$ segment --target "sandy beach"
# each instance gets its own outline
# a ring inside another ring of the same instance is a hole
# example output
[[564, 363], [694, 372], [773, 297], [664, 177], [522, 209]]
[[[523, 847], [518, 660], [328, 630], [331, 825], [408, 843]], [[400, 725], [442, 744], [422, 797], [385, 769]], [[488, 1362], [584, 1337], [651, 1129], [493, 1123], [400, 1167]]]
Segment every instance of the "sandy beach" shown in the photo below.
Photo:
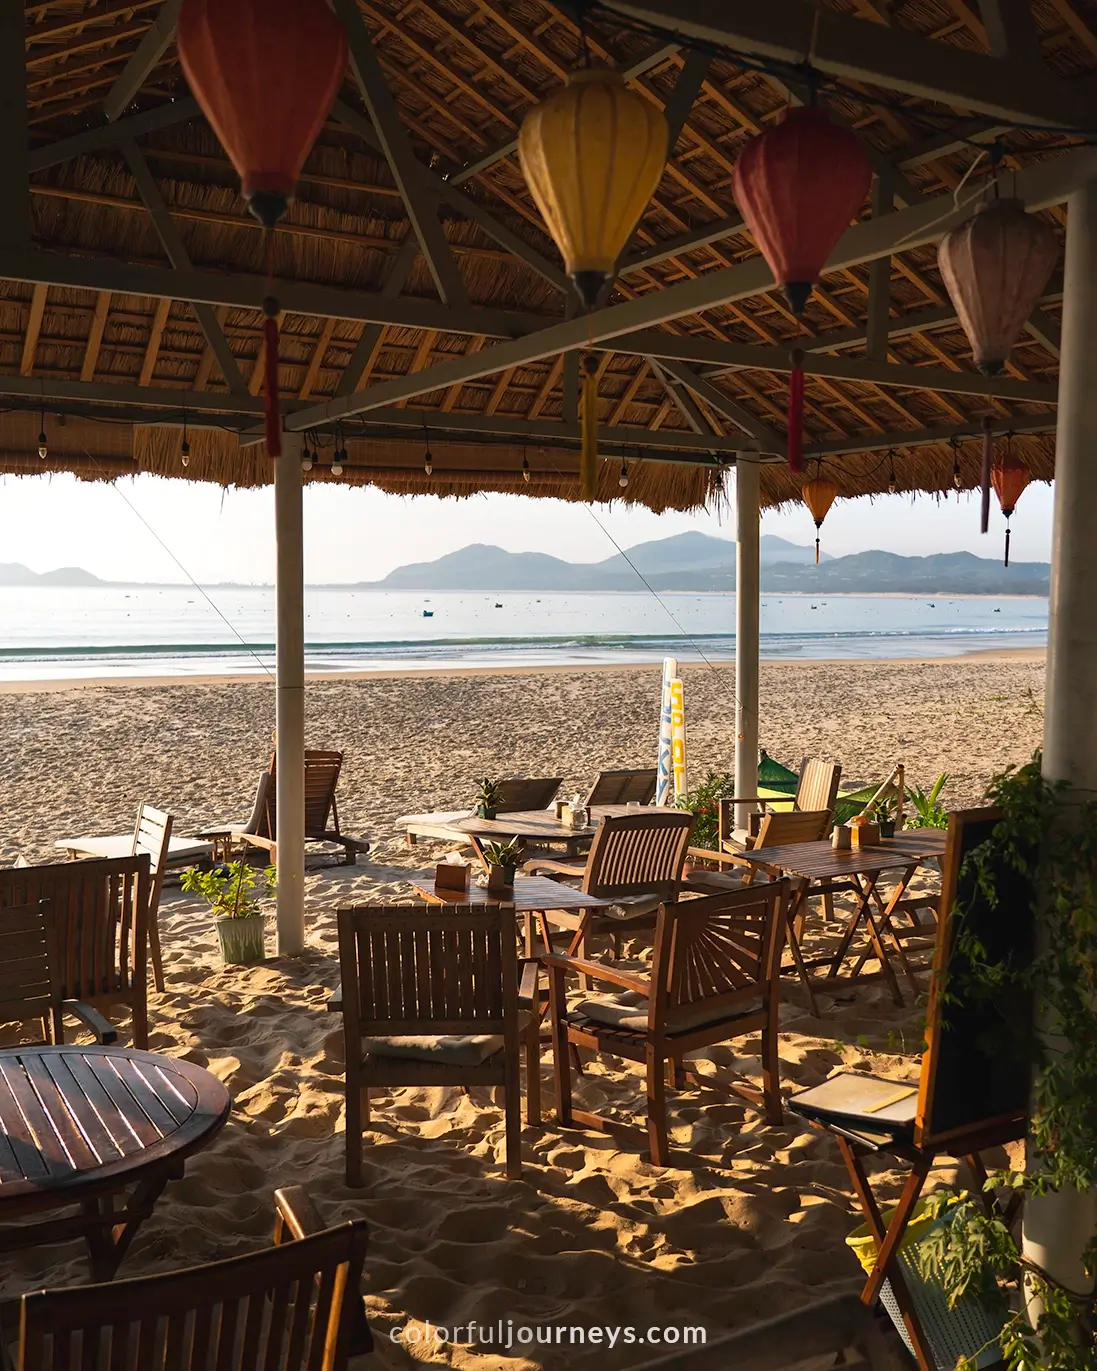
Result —
[[[333, 912], [340, 904], [409, 899], [408, 874], [429, 864], [445, 846], [406, 847], [393, 820], [402, 813], [468, 805], [475, 776], [563, 775], [565, 793], [588, 786], [599, 768], [654, 764], [659, 667], [620, 669], [395, 675], [309, 681], [306, 697], [308, 745], [346, 750], [338, 803], [343, 830], [372, 839], [375, 849], [352, 869], [310, 856], [306, 954], [248, 969], [221, 969], [211, 924], [201, 904], [169, 887], [160, 910], [168, 990], [150, 996], [151, 1048], [209, 1067], [235, 1098], [230, 1124], [163, 1197], [123, 1264], [121, 1276], [174, 1268], [258, 1248], [269, 1238], [274, 1187], [304, 1182], [327, 1219], [364, 1215], [372, 1232], [365, 1287], [378, 1347], [372, 1366], [401, 1367], [426, 1358], [465, 1368], [637, 1365], [666, 1349], [648, 1344], [499, 1349], [466, 1339], [443, 1347], [389, 1337], [405, 1326], [514, 1323], [579, 1326], [700, 1326], [715, 1334], [857, 1285], [858, 1267], [842, 1241], [856, 1223], [848, 1182], [834, 1143], [789, 1119], [776, 1129], [714, 1090], [671, 1094], [671, 1133], [683, 1165], [661, 1170], [599, 1133], [560, 1130], [552, 1118], [524, 1135], [524, 1180], [504, 1180], [502, 1111], [487, 1091], [401, 1090], [376, 1095], [362, 1190], [343, 1184], [342, 1035], [324, 1002], [338, 980]], [[0, 689], [0, 864], [55, 860], [57, 838], [127, 830], [142, 799], [172, 811], [178, 832], [245, 813], [268, 754], [275, 707], [272, 681]], [[881, 779], [898, 760], [921, 786], [947, 771], [950, 806], [976, 803], [993, 773], [1028, 758], [1041, 739], [1043, 654], [989, 654], [943, 662], [799, 662], [762, 665], [762, 746], [788, 764], [807, 754], [841, 759], [849, 782]], [[781, 1018], [782, 1088], [790, 1091], [820, 1081], [841, 1064], [907, 1077], [917, 1075], [922, 1002], [898, 1010], [877, 981], [821, 998], [825, 1016], [814, 1020], [790, 980]], [[734, 672], [684, 667], [690, 775], [729, 770], [734, 743]], [[0, 1293], [87, 1281], [85, 1253], [74, 1244], [22, 1253], [4, 1265]], [[579, 1089], [588, 1107], [638, 1114], [643, 1088], [638, 1074], [609, 1059], [591, 1063]], [[751, 1038], [711, 1050], [709, 1070], [761, 1075]], [[541, 1059], [545, 1099], [551, 1101], [551, 1059]], [[882, 1174], [881, 1195], [896, 1194], [895, 1178]], [[641, 964], [648, 954], [642, 942], [627, 949]]]

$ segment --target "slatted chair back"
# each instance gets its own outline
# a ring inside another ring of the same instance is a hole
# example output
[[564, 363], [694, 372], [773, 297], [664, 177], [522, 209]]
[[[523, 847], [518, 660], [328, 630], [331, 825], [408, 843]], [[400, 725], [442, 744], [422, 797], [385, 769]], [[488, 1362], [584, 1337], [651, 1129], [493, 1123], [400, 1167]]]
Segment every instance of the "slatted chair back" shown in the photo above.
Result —
[[604, 898], [651, 895], [666, 899], [676, 899], [694, 821], [693, 815], [683, 811], [639, 811], [631, 814], [605, 817], [599, 826], [589, 851], [582, 887], [586, 893]]
[[830, 809], [819, 809], [811, 811], [774, 811], [767, 813], [762, 822], [758, 837], [754, 845], [754, 851], [767, 846], [772, 847], [818, 841], [824, 836], [830, 819]]
[[52, 913], [49, 901], [29, 894], [22, 879], [23, 869], [0, 872], [0, 908], [4, 909], [0, 923], [0, 1023], [24, 1023], [39, 1019], [42, 1026], [42, 1041], [58, 1041], [60, 992], [55, 972], [56, 957]]
[[[309, 749], [305, 751], [304, 772], [305, 804], [305, 838], [323, 838], [339, 832], [335, 792], [341, 770], [344, 752], [338, 751]], [[276, 803], [277, 797], [276, 770], [276, 755], [271, 755], [265, 799], [265, 826], [261, 836], [275, 839], [277, 835]], [[333, 822], [329, 827], [329, 816]]]
[[551, 778], [535, 779], [511, 777], [499, 782], [499, 798], [495, 807], [498, 813], [509, 813], [547, 809], [557, 794], [563, 778]]
[[147, 997], [148, 917], [151, 859], [147, 853], [122, 858], [98, 859], [25, 868], [6, 873], [13, 878], [0, 887], [0, 908], [7, 899], [27, 903], [45, 898], [51, 901], [55, 934], [56, 972], [60, 999], [81, 1001], [103, 1011], [118, 1003], [129, 1005], [133, 1014], [133, 1039], [135, 1047], [147, 1047]]
[[517, 958], [515, 948], [515, 914], [512, 906], [373, 906], [340, 909], [337, 913], [343, 997], [344, 1028], [348, 1043], [369, 1036], [492, 1034], [515, 1038], [507, 1047], [517, 1051]]
[[108, 1367], [131, 1371], [273, 1371], [346, 1371], [367, 1240], [365, 1222], [360, 1220], [260, 1252], [178, 1272], [25, 1295], [22, 1300], [17, 1371], [83, 1371]]
[[655, 797], [657, 778], [657, 768], [608, 770], [600, 772], [586, 800], [587, 807], [635, 803], [649, 805]]
[[132, 850], [133, 854], [148, 853], [150, 857], [150, 873], [152, 881], [150, 893], [150, 904], [153, 909], [158, 907], [168, 855], [170, 841], [174, 820], [173, 816], [144, 803], [138, 811]]
[[655, 1020], [668, 1033], [697, 1025], [702, 1006], [706, 1023], [767, 1008], [771, 999], [776, 1003], [788, 899], [788, 882], [783, 880], [660, 907], [655, 933], [652, 981], [655, 992], [650, 1006]]
[[795, 809], [803, 811], [833, 810], [836, 802], [842, 771], [840, 763], [827, 762], [820, 759], [805, 757], [802, 762], [795, 800]]

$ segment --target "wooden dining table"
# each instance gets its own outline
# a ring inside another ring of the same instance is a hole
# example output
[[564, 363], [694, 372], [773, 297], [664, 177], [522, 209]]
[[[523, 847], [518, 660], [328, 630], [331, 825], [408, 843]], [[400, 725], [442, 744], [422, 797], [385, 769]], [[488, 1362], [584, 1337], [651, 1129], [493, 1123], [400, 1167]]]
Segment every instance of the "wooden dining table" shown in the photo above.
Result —
[[408, 842], [413, 845], [419, 837], [470, 842], [479, 857], [483, 841], [496, 841], [506, 843], [516, 838], [525, 845], [557, 848], [563, 857], [575, 856], [588, 848], [603, 817], [656, 810], [655, 806], [604, 805], [591, 807], [589, 824], [576, 829], [557, 820], [554, 809], [506, 812], [493, 819], [480, 818], [472, 811], [452, 811], [403, 816], [397, 822], [405, 827]]
[[[912, 988], [917, 989], [914, 974], [892, 918], [918, 868], [926, 861], [944, 856], [946, 832], [939, 829], [904, 830], [872, 846], [843, 851], [835, 849], [830, 840], [757, 848], [735, 853], [738, 857], [768, 873], [789, 876], [793, 889], [788, 918], [788, 941], [793, 960], [815, 1015], [819, 1014], [814, 992], [817, 982], [809, 974], [809, 968], [827, 964], [826, 983], [837, 978], [859, 927], [864, 924], [869, 944], [853, 968], [852, 979], [857, 979], [868, 957], [875, 953], [882, 975], [897, 1006], [905, 1003], [884, 939], [889, 940], [899, 963]], [[803, 956], [799, 935], [810, 897], [822, 890], [845, 890], [855, 895], [858, 904], [835, 952], [808, 962]], [[885, 899], [878, 886], [885, 873], [894, 873], [895, 882]]]
[[[182, 1177], [186, 1158], [209, 1145], [227, 1120], [231, 1103], [227, 1089], [214, 1075], [191, 1063], [149, 1052], [109, 1046], [46, 1046], [0, 1049], [0, 1253], [76, 1238], [86, 1240], [94, 1281], [111, 1280], [141, 1224], [149, 1217], [168, 1181]], [[49, 1211], [68, 1209], [77, 1212], [41, 1219]]]
[[466, 890], [456, 891], [446, 888], [439, 889], [431, 872], [425, 872], [413, 878], [412, 884], [416, 892], [429, 902], [477, 905], [512, 904], [516, 913], [524, 918], [525, 955], [533, 957], [533, 931], [535, 918], [539, 923], [545, 951], [552, 951], [549, 913], [554, 910], [570, 911], [604, 909], [610, 907], [615, 901], [591, 895], [564, 883], [540, 876], [516, 875], [513, 890], [499, 897], [472, 881]]

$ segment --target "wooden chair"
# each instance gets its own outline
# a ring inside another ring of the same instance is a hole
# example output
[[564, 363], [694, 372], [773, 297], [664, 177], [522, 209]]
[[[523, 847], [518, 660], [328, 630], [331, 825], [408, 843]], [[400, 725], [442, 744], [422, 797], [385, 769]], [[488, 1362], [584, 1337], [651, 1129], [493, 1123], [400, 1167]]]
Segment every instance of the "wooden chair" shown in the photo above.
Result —
[[[520, 1177], [520, 1051], [524, 1045], [527, 1069], [527, 1117], [532, 1124], [539, 1120], [539, 1004], [520, 1014], [516, 916], [512, 906], [427, 905], [344, 908], [337, 911], [341, 982], [335, 1007], [342, 1011], [346, 1058], [346, 1175], [349, 1186], [361, 1185], [362, 1131], [369, 1123], [369, 1088], [374, 1085], [502, 1086], [506, 1124], [506, 1175]], [[536, 998], [536, 961], [532, 961], [533, 994]], [[523, 976], [523, 993], [529, 995], [530, 977]]]
[[[778, 1051], [778, 985], [789, 884], [779, 881], [752, 888], [659, 906], [651, 977], [611, 965], [551, 953], [542, 958], [550, 970], [550, 1003], [558, 1116], [562, 1127], [579, 1123], [610, 1132], [621, 1131], [623, 1126], [572, 1106], [569, 1045], [618, 1056], [646, 1065], [647, 1137], [653, 1162], [670, 1166], [665, 1094], [667, 1079], [678, 1089], [687, 1080], [707, 1086], [719, 1085], [748, 1100], [773, 1123], [782, 1122]], [[718, 1082], [682, 1067], [686, 1053], [755, 1032], [761, 1034], [762, 1091], [744, 1082]], [[564, 975], [574, 971], [618, 988], [615, 998], [584, 999], [569, 1013]]]
[[112, 1044], [118, 1040], [113, 1026], [92, 1007], [62, 995], [54, 917], [51, 902], [28, 892], [23, 874], [27, 867], [0, 873], [0, 1023], [27, 1023], [38, 1019], [42, 1030], [41, 1042], [64, 1043], [64, 1015], [77, 1017], [101, 1044]]
[[161, 994], [165, 988], [158, 924], [158, 910], [167, 862], [174, 817], [147, 804], [142, 804], [138, 812], [133, 841], [132, 854], [149, 853], [151, 865], [150, 869], [151, 883], [148, 916], [149, 951], [155, 988]]
[[147, 954], [149, 893], [151, 888], [150, 857], [145, 853], [133, 857], [88, 860], [12, 870], [0, 886], [0, 909], [47, 900], [52, 904], [58, 989], [62, 1001], [78, 1001], [106, 1015], [112, 1007], [122, 1004], [131, 1010], [133, 1047], [148, 1048], [147, 982]]
[[623, 935], [655, 926], [655, 912], [661, 903], [677, 900], [682, 887], [682, 875], [694, 819], [685, 811], [651, 810], [605, 817], [599, 826], [584, 865], [537, 858], [523, 865], [524, 872], [578, 880], [584, 893], [611, 900], [626, 911], [623, 917], [600, 911], [548, 911], [550, 923], [575, 933], [568, 953], [586, 956], [588, 938], [605, 932], [612, 935], [613, 957], [620, 958]]
[[[992, 996], [967, 1001], [962, 993], [963, 953], [957, 952], [955, 910], [958, 900], [965, 908], [964, 928], [980, 941], [986, 961], [1028, 965], [1034, 952], [1037, 891], [1012, 868], [995, 876], [997, 889], [992, 897], [967, 856], [990, 837], [1002, 813], [989, 808], [951, 813], [943, 869], [941, 911], [925, 1033], [927, 1045], [917, 1083], [843, 1071], [789, 1099], [790, 1111], [835, 1136], [866, 1223], [878, 1246], [875, 1265], [862, 1290], [863, 1303], [874, 1305], [885, 1280], [890, 1282], [922, 1371], [935, 1371], [937, 1363], [915, 1313], [897, 1256], [925, 1183], [940, 1156], [963, 1158], [975, 1179], [975, 1192], [989, 1209], [997, 1208], [983, 1187], [988, 1176], [980, 1152], [1024, 1137], [1027, 1126], [1033, 1009], [1031, 990], [1019, 985], [1003, 986]], [[901, 1195], [886, 1222], [876, 1199], [864, 1162], [871, 1157], [895, 1158], [908, 1171]], [[1019, 1202], [1013, 1199], [999, 1214], [1008, 1224]], [[947, 972], [949, 993], [942, 993]]]
[[625, 769], [601, 771], [586, 798], [586, 807], [608, 805], [634, 804], [650, 805], [654, 799], [657, 781], [657, 768], [643, 769]]
[[[841, 764], [804, 757], [802, 761], [795, 795], [791, 797], [775, 797], [746, 796], [721, 799], [719, 803], [719, 831], [718, 846], [721, 851], [733, 852], [751, 848], [756, 844], [765, 817], [771, 812], [790, 812], [786, 810], [777, 810], [777, 806], [792, 805], [792, 812], [834, 811], [842, 772]], [[735, 808], [745, 804], [757, 805], [757, 812], [749, 816], [750, 821], [746, 829], [735, 825]]]
[[[343, 846], [345, 864], [355, 864], [358, 853], [369, 853], [370, 841], [341, 833], [335, 792], [344, 755], [341, 751], [306, 750], [304, 778], [305, 794], [305, 842], [327, 842]], [[271, 758], [265, 780], [260, 780], [251, 817], [246, 823], [211, 826], [199, 834], [231, 848], [234, 841], [268, 852], [271, 865], [277, 865], [277, 786], [275, 753]]]
[[510, 813], [546, 809], [551, 804], [559, 790], [563, 778], [531, 778], [510, 777], [499, 782], [499, 799], [496, 806], [497, 813]]
[[84, 1371], [88, 1367], [146, 1371], [169, 1366], [174, 1371], [271, 1371], [346, 1371], [351, 1357], [372, 1348], [359, 1291], [367, 1241], [367, 1225], [362, 1219], [318, 1232], [297, 1188], [276, 1192], [275, 1246], [265, 1250], [180, 1271], [100, 1284], [24, 1294], [20, 1300], [17, 1371]]

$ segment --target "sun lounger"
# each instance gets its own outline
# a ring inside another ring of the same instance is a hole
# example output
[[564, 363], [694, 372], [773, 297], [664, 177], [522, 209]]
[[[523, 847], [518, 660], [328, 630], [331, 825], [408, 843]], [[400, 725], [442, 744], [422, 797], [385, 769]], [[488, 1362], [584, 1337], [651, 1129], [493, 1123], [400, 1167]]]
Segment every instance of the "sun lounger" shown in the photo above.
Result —
[[[562, 783], [562, 778], [535, 778], [511, 777], [499, 782], [499, 797], [496, 807], [496, 814], [511, 813], [545, 809], [551, 804]], [[468, 835], [450, 826], [455, 822], [472, 817], [475, 812], [470, 806], [463, 809], [401, 816], [396, 822], [405, 829], [407, 845], [414, 846], [418, 838], [426, 838], [466, 845], [470, 842]]]

